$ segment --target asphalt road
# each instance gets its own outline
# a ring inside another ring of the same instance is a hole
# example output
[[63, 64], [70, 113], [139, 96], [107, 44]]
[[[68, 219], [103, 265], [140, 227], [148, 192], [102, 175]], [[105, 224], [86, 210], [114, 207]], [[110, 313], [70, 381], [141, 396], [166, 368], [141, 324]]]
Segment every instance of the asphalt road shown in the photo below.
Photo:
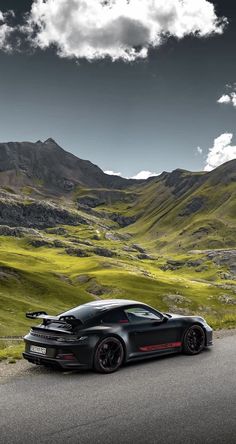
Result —
[[5, 381], [0, 386], [0, 444], [55, 443], [97, 444], [101, 443], [112, 444], [136, 443], [175, 444], [225, 444], [236, 444], [236, 336], [229, 336], [215, 341], [214, 348], [204, 351], [201, 355], [193, 357], [177, 355], [129, 365], [112, 375], [101, 375], [90, 372], [65, 374], [60, 372], [39, 369], [32, 366], [32, 370]]

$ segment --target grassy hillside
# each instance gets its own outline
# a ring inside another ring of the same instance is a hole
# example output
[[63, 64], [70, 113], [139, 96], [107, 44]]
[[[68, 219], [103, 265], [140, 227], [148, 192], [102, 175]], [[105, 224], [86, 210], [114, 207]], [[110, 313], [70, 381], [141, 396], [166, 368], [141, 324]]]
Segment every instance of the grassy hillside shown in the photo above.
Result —
[[138, 214], [138, 220], [124, 231], [134, 234], [138, 240], [145, 242], [150, 247], [163, 252], [186, 251], [194, 249], [236, 248], [236, 161], [231, 161], [208, 174], [200, 173], [191, 173], [180, 170], [172, 173], [173, 178], [163, 175], [138, 188], [138, 197], [132, 206], [127, 206], [122, 211], [129, 215]]
[[[128, 298], [144, 301], [161, 310], [186, 314], [199, 314], [207, 318], [214, 327], [229, 327], [236, 324], [236, 160], [227, 163], [209, 173], [193, 173], [179, 169], [145, 181], [135, 182], [109, 177], [88, 162], [83, 163], [78, 159], [80, 169], [74, 167], [75, 159], [59, 149], [55, 142], [49, 141], [53, 153], [58, 152], [58, 163], [63, 156], [63, 172], [70, 178], [61, 184], [61, 176], [44, 158], [45, 142], [42, 147], [40, 160], [45, 167], [47, 181], [52, 182], [47, 195], [46, 181], [43, 186], [32, 176], [35, 164], [33, 147], [26, 147], [33, 157], [30, 173], [34, 181], [34, 188], [29, 188], [26, 175], [22, 184], [16, 173], [12, 187], [5, 180], [0, 188], [0, 336], [24, 334], [32, 323], [25, 318], [25, 311], [41, 309], [53, 314], [96, 298]], [[93, 170], [97, 180], [89, 182], [86, 177]]]
[[[111, 258], [94, 255], [87, 257], [76, 257], [67, 255], [63, 248], [32, 247], [27, 238], [19, 239], [8, 237], [0, 237], [0, 336], [24, 334], [32, 323], [25, 318], [25, 311], [42, 309], [50, 313], [55, 314], [78, 304], [98, 298], [114, 297], [135, 299], [143, 301], [161, 310], [188, 313], [196, 313], [204, 315], [214, 327], [230, 327], [236, 323], [236, 287], [231, 280], [222, 282], [218, 272], [226, 269], [218, 267], [204, 255], [200, 255], [201, 265], [189, 266], [189, 262], [199, 260], [199, 256], [188, 254], [171, 256], [171, 261], [179, 266], [168, 265], [169, 256], [161, 255], [153, 259], [139, 260], [134, 252], [132, 257], [125, 253], [123, 249], [128, 243], [103, 240], [98, 241], [105, 247], [110, 241], [118, 256]], [[229, 303], [224, 300], [224, 295], [228, 295]], [[87, 238], [91, 236], [88, 231]]]

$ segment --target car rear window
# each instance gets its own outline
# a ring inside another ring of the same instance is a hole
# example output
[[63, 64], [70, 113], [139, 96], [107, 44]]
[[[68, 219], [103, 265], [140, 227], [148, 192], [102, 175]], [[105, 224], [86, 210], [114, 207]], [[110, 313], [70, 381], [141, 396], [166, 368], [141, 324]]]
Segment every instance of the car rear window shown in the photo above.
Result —
[[83, 323], [89, 320], [99, 314], [100, 311], [94, 307], [82, 305], [82, 306], [77, 307], [69, 310], [67, 312], [61, 313], [60, 313], [59, 317], [66, 316], [73, 316], [77, 319], [82, 321]]

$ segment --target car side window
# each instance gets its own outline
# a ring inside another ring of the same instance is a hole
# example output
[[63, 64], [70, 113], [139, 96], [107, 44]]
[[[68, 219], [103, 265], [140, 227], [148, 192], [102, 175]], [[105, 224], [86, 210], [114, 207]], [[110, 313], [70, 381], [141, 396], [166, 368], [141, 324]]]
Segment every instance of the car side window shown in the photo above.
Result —
[[149, 322], [155, 321], [159, 321], [161, 318], [158, 314], [151, 310], [145, 307], [131, 307], [133, 308], [128, 308], [124, 310], [130, 322], [134, 323], [139, 322], [144, 322], [151, 321]]
[[120, 324], [124, 324], [129, 322], [129, 320], [123, 310], [113, 310], [115, 311], [110, 311], [102, 316], [101, 321], [102, 323], [113, 324], [115, 323]]

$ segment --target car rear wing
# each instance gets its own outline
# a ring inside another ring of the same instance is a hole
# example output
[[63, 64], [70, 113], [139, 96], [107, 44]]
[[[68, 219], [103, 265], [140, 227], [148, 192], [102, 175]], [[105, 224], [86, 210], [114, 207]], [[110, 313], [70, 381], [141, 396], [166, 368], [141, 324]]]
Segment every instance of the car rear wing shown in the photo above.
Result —
[[42, 311], [37, 311], [39, 312], [27, 312], [26, 315], [27, 318], [32, 319], [40, 318], [41, 319], [45, 317], [46, 316], [48, 316], [46, 312]]
[[73, 327], [82, 325], [82, 321], [78, 319], [76, 319], [73, 315], [65, 316], [55, 316], [49, 315], [45, 312], [43, 311], [40, 311], [36, 312], [28, 312], [26, 313], [26, 317], [30, 319], [42, 319], [44, 325], [48, 325], [50, 323], [68, 324], [72, 326]]

